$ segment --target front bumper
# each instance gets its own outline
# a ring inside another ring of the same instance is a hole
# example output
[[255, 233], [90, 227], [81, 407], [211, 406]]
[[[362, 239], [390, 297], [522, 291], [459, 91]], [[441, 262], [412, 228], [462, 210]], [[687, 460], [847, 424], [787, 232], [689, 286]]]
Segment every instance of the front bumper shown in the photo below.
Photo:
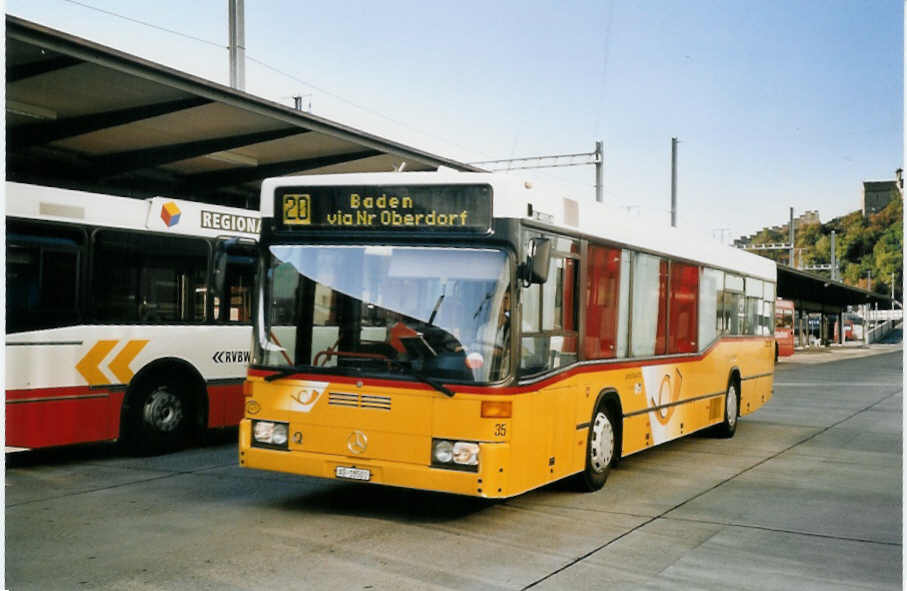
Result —
[[[510, 447], [508, 443], [480, 443], [479, 472], [466, 472], [416, 464], [345, 455], [336, 455], [296, 450], [284, 451], [251, 447], [251, 420], [245, 419], [240, 423], [239, 444], [239, 461], [241, 467], [274, 471], [329, 479], [342, 480], [335, 476], [337, 466], [370, 470], [370, 483], [490, 498], [502, 498], [519, 494], [507, 488]], [[426, 460], [430, 453], [426, 449]]]

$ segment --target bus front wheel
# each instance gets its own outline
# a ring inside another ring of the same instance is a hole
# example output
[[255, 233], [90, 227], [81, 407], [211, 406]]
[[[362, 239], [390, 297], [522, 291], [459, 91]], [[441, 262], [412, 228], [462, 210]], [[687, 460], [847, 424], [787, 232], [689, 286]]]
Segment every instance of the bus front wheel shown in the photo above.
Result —
[[154, 380], [139, 385], [132, 394], [126, 410], [126, 441], [132, 452], [142, 454], [154, 454], [175, 450], [183, 445], [190, 429], [191, 419], [191, 410], [187, 402], [188, 398], [175, 383]]
[[607, 406], [600, 404], [596, 409], [590, 424], [587, 442], [586, 464], [584, 471], [578, 475], [578, 483], [583, 490], [590, 491], [597, 491], [603, 487], [607, 479], [610, 468], [614, 461], [617, 448], [617, 433], [614, 413]]

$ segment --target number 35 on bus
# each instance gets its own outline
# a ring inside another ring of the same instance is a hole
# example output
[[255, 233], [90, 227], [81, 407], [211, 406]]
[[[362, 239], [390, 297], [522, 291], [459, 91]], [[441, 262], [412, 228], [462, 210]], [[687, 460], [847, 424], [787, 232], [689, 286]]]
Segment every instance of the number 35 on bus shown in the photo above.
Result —
[[240, 464], [245, 467], [486, 497], [509, 497], [569, 476], [586, 490], [600, 489], [618, 459], [706, 428], [724, 437], [733, 436], [740, 417], [760, 408], [771, 397], [774, 362], [775, 265], [772, 261], [673, 230], [638, 224], [598, 203], [582, 203], [508, 176], [441, 171], [437, 173], [383, 173], [273, 178], [262, 183], [262, 223], [252, 357], [245, 389], [245, 414], [240, 426]]

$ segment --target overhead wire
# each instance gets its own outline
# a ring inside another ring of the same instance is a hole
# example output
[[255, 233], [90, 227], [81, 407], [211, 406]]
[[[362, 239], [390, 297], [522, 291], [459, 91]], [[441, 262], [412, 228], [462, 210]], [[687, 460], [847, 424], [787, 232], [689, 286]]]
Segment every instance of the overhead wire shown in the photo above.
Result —
[[130, 17], [76, 0], [63, 0], [61, 1], [76, 5], [138, 24], [186, 38], [192, 40], [200, 42], [223, 49], [228, 49], [228, 46], [205, 39], [187, 34], [179, 31], [163, 27], [138, 19]]

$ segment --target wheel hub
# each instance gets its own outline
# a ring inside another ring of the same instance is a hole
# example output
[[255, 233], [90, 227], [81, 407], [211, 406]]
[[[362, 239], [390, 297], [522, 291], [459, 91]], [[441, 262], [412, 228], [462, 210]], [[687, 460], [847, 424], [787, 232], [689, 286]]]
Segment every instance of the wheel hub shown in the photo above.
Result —
[[183, 415], [182, 401], [164, 388], [158, 388], [148, 397], [143, 410], [144, 421], [155, 429], [162, 432], [172, 432], [180, 425]]
[[607, 416], [604, 412], [596, 413], [591, 432], [590, 453], [590, 464], [593, 470], [598, 473], [604, 471], [610, 463], [612, 459], [614, 448], [614, 435], [613, 428]]
[[737, 396], [735, 387], [731, 385], [728, 390], [726, 398], [726, 414], [729, 426], [733, 426], [736, 424], [738, 409]]

